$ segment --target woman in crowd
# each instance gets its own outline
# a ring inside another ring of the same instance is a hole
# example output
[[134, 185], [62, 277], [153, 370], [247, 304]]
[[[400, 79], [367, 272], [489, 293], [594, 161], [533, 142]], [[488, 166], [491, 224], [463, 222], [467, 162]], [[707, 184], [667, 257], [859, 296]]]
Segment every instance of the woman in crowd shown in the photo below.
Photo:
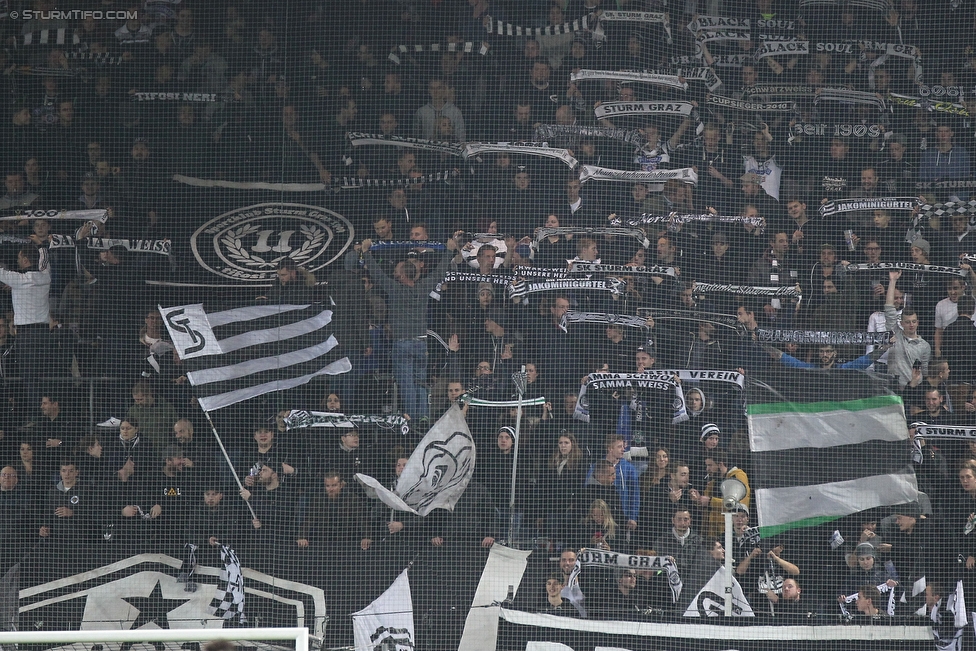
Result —
[[569, 542], [570, 515], [577, 512], [577, 503], [587, 472], [584, 455], [574, 435], [564, 431], [558, 437], [556, 446], [539, 476], [540, 498], [533, 501], [539, 508], [536, 515], [536, 525], [539, 530], [561, 542]]
[[[575, 248], [572, 242], [572, 235], [550, 235], [539, 242], [532, 258], [536, 266], [548, 268], [565, 268], [568, 260], [576, 256]], [[558, 216], [554, 214], [546, 216], [545, 228], [560, 228], [560, 223]]]
[[579, 524], [577, 531], [577, 544], [581, 547], [621, 551], [621, 540], [617, 540], [618, 526], [607, 503], [602, 500], [595, 500], [590, 503], [588, 513]]

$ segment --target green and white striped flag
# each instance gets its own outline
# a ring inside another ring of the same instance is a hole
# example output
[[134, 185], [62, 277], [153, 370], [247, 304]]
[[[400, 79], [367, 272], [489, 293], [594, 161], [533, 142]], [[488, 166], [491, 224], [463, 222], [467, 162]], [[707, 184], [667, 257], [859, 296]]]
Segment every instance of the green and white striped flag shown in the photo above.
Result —
[[912, 469], [907, 427], [902, 399], [893, 393], [882, 379], [862, 371], [791, 369], [768, 383], [752, 381], [747, 385], [747, 416], [753, 464], [752, 482], [755, 493], [759, 527], [763, 538], [794, 528], [814, 526], [868, 509], [913, 502], [918, 499], [917, 483]]

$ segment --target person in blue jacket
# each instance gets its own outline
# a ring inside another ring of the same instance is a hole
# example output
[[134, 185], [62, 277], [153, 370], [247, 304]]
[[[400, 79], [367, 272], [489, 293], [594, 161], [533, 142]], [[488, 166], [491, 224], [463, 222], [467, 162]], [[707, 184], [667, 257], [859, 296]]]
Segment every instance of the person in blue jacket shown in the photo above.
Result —
[[[637, 520], [640, 506], [639, 473], [634, 465], [624, 458], [625, 446], [625, 438], [620, 435], [614, 434], [607, 437], [606, 448], [606, 460], [615, 467], [615, 476], [614, 485], [619, 495], [624, 514], [627, 518], [626, 526], [629, 531], [635, 531], [638, 525]], [[591, 465], [587, 478], [586, 483], [590, 484], [595, 465]]]

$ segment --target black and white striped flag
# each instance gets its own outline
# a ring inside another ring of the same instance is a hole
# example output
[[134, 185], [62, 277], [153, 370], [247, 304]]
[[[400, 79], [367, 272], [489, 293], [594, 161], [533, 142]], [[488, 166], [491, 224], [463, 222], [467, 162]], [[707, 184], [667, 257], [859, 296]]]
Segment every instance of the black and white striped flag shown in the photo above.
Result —
[[338, 375], [352, 370], [348, 358], [340, 355], [337, 341], [331, 330], [332, 311], [321, 305], [255, 305], [220, 311], [208, 311], [202, 303], [159, 309], [177, 352], [190, 370], [187, 375], [202, 408], [208, 412], [268, 393], [297, 387], [320, 375]]

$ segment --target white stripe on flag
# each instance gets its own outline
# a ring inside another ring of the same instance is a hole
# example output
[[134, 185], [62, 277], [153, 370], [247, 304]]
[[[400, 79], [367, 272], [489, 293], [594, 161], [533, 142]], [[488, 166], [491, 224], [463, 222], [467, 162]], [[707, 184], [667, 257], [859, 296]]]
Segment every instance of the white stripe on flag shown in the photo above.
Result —
[[219, 345], [222, 352], [227, 353], [247, 347], [264, 343], [270, 340], [282, 341], [313, 332], [329, 324], [332, 316], [331, 310], [324, 310], [317, 315], [308, 319], [282, 326], [261, 330], [254, 330], [220, 340]]
[[218, 327], [236, 322], [253, 320], [287, 313], [291, 311], [309, 308], [310, 304], [300, 305], [279, 305], [275, 304], [243, 307], [211, 313], [207, 315], [208, 320], [212, 327]]
[[338, 375], [351, 371], [351, 364], [346, 356], [313, 373], [288, 379], [251, 386], [237, 390], [211, 396], [198, 398], [198, 402], [203, 410], [209, 412], [258, 396], [274, 391], [281, 391], [296, 387], [308, 382], [315, 377], [322, 375]]
[[324, 342], [315, 346], [283, 354], [245, 361], [235, 364], [210, 368], [188, 373], [187, 377], [193, 386], [198, 387], [214, 382], [233, 380], [257, 373], [284, 368], [309, 361], [326, 353], [339, 344], [333, 334]]
[[918, 489], [914, 474], [899, 474], [870, 476], [842, 482], [802, 486], [793, 486], [771, 489], [756, 489], [758, 521], [762, 528], [775, 527], [812, 519], [841, 517], [879, 506], [889, 506], [911, 502], [918, 499]]
[[790, 411], [773, 414], [748, 415], [747, 419], [750, 433], [750, 451], [763, 452], [801, 448], [826, 448], [865, 442], [870, 440], [891, 441], [908, 441], [908, 435], [903, 406], [890, 406], [852, 411], [842, 409], [823, 412], [802, 413]]

